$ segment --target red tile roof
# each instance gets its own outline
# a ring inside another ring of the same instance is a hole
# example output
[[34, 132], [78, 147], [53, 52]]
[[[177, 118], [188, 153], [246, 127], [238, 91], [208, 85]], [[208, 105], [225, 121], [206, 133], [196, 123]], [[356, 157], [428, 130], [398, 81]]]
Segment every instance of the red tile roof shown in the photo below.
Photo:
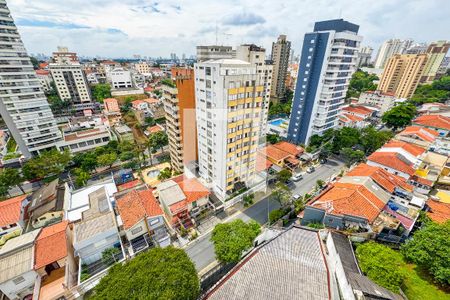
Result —
[[428, 128], [425, 128], [417, 126], [407, 126], [403, 131], [398, 134], [401, 136], [407, 136], [414, 135], [425, 141], [429, 142], [433, 142], [439, 135], [440, 134], [436, 131]]
[[155, 133], [161, 131], [163, 131], [163, 128], [159, 125], [155, 125], [150, 127], [149, 128], [148, 126], [146, 130], [150, 133]]
[[422, 115], [411, 122], [414, 124], [441, 129], [450, 130], [450, 118], [440, 115]]
[[265, 147], [259, 152], [276, 161], [281, 161], [292, 155], [288, 153], [273, 146], [275, 145], [269, 145]]
[[343, 113], [340, 117], [342, 121], [346, 123], [350, 121], [355, 122], [359, 122], [364, 120], [364, 118], [357, 116], [346, 113]]
[[149, 98], [141, 100], [149, 104], [156, 104], [160, 102], [160, 100], [153, 98]]
[[68, 225], [68, 221], [62, 221], [62, 222], [43, 228], [39, 234], [36, 240], [35, 247], [35, 254], [34, 269], [38, 269], [57, 261], [66, 257], [68, 252], [67, 247], [67, 237], [66, 230]]
[[385, 203], [378, 198], [362, 185], [358, 185], [349, 183], [345, 183], [335, 182], [331, 188], [317, 197], [311, 205], [314, 207], [321, 208], [332, 214], [339, 215], [348, 215], [360, 217], [367, 219], [371, 223], [375, 220], [385, 205]]
[[49, 64], [46, 62], [42, 62], [44, 63], [40, 63], [39, 66], [40, 69], [46, 69], [44, 68], [48, 67]]
[[432, 199], [427, 200], [427, 204], [430, 209], [427, 213], [428, 216], [435, 222], [439, 223], [443, 223], [449, 220], [450, 220], [450, 204], [432, 200]]
[[0, 226], [5, 226], [11, 224], [16, 223], [20, 221], [21, 213], [21, 209], [23, 200], [27, 197], [26, 193], [25, 195], [23, 195], [12, 198], [2, 201], [0, 201]]
[[373, 113], [373, 111], [363, 106], [347, 106], [342, 109], [345, 114], [345, 112], [358, 114], [362, 115], [366, 115], [367, 116]]
[[408, 143], [401, 141], [391, 140], [382, 147], [385, 148], [401, 148], [408, 152], [412, 155], [416, 157], [420, 155], [426, 151], [425, 149], [416, 145]]
[[163, 215], [163, 212], [158, 203], [151, 190], [133, 190], [126, 194], [122, 197], [117, 200], [117, 208], [121, 217], [125, 229], [129, 229], [142, 219], [145, 217], [151, 217], [156, 216]]
[[433, 181], [426, 179], [416, 175], [414, 175], [409, 178], [410, 182], [411, 181], [419, 183], [426, 186], [432, 187], [434, 183]]
[[117, 187], [119, 191], [123, 191], [134, 187], [141, 184], [142, 183], [139, 179], [135, 179], [135, 180], [130, 181], [117, 186]]
[[304, 149], [303, 148], [299, 146], [285, 141], [281, 141], [273, 145], [273, 147], [288, 153], [294, 156], [297, 156], [303, 153], [304, 151]]
[[147, 102], [143, 101], [144, 100], [135, 100], [131, 102], [133, 106], [135, 105], [139, 105]]
[[366, 160], [371, 161], [379, 164], [396, 170], [405, 173], [409, 175], [413, 175], [414, 173], [414, 169], [407, 163], [398, 157], [398, 154], [393, 152], [374, 152], [374, 153], [370, 155]]
[[272, 162], [267, 159], [266, 158], [263, 154], [259, 153], [257, 153], [256, 162], [256, 170], [257, 172], [261, 172], [265, 170], [268, 170], [273, 164]]
[[198, 200], [209, 195], [210, 195], [210, 191], [202, 184], [195, 178], [187, 178], [182, 175], [172, 179], [178, 184], [185, 195], [186, 196], [186, 200], [188, 204]]
[[354, 176], [369, 177], [386, 190], [391, 193], [393, 192], [395, 187], [399, 186], [408, 191], [412, 191], [413, 187], [406, 182], [406, 179], [392, 174], [380, 167], [370, 166], [364, 163], [361, 163], [354, 168], [345, 175], [348, 176]]
[[47, 70], [38, 69], [37, 71], [36, 69], [36, 74], [39, 75], [49, 75], [50, 72]]

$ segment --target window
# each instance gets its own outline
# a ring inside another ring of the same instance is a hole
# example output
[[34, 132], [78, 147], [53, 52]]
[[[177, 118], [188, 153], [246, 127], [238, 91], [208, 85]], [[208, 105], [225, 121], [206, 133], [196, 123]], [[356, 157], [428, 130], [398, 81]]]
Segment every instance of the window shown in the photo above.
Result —
[[150, 224], [150, 225], [154, 225], [159, 223], [161, 221], [159, 219], [155, 219], [151, 221]]
[[142, 231], [143, 230], [142, 226], [140, 226], [136, 228], [131, 230], [131, 233], [134, 235]]
[[13, 282], [14, 284], [18, 285], [26, 280], [25, 279], [23, 276], [20, 276], [15, 278], [14, 277]]

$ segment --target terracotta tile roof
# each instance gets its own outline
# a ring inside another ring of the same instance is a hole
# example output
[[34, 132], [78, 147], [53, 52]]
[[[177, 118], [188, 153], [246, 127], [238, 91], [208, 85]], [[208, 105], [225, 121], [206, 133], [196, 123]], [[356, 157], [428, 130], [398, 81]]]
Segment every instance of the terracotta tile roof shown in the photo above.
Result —
[[304, 149], [303, 148], [299, 146], [285, 141], [281, 141], [273, 145], [273, 147], [288, 153], [294, 156], [297, 156], [303, 153], [304, 151]]
[[176, 182], [177, 182], [184, 194], [185, 194], [187, 203], [191, 203], [209, 195], [210, 195], [210, 193], [208, 189], [204, 186], [195, 178], [189, 178], [182, 177], [182, 180], [178, 181], [174, 180]]
[[64, 135], [64, 140], [67, 141], [71, 141], [79, 139], [81, 139], [94, 136], [105, 133], [105, 131], [101, 131], [100, 128], [95, 128], [91, 129], [88, 129], [72, 133]]
[[147, 92], [151, 92], [155, 89], [152, 87], [148, 86], [144, 88], [144, 91]]
[[382, 146], [384, 147], [382, 148], [401, 148], [408, 152], [412, 155], [416, 157], [422, 154], [427, 150], [423, 148], [413, 144], [408, 143], [401, 141], [392, 140]]
[[156, 104], [160, 102], [160, 100], [153, 98], [149, 98], [141, 100], [149, 104]]
[[49, 64], [46, 62], [42, 62], [44, 63], [40, 63], [39, 66], [40, 69], [46, 69], [44, 68], [48, 67]]
[[363, 106], [347, 106], [342, 109], [344, 113], [346, 112], [358, 114], [363, 115], [369, 116], [368, 115], [372, 114], [373, 111]]
[[133, 106], [135, 105], [139, 105], [147, 102], [143, 101], [144, 100], [135, 100], [131, 102]]
[[105, 104], [105, 101], [107, 103], [111, 102], [112, 103], [118, 103], [118, 100], [114, 98], [107, 98], [103, 100]]
[[395, 187], [399, 186], [408, 191], [412, 191], [413, 187], [406, 182], [406, 179], [392, 174], [380, 167], [370, 166], [364, 163], [361, 163], [354, 168], [345, 175], [348, 176], [354, 176], [369, 177], [373, 180], [379, 185], [391, 193], [393, 192]]
[[57, 261], [66, 257], [68, 252], [67, 247], [67, 236], [66, 231], [68, 224], [68, 220], [43, 228], [36, 240], [35, 245], [35, 252], [34, 269], [38, 269]]
[[156, 125], [152, 126], [147, 127], [146, 131], [147, 130], [150, 133], [154, 133], [158, 132], [163, 131], [163, 128], [159, 125]]
[[257, 172], [261, 172], [265, 170], [268, 170], [273, 164], [272, 162], [267, 159], [266, 158], [264, 155], [258, 152], [257, 154], [256, 161], [256, 170]]
[[0, 201], [0, 226], [5, 226], [11, 224], [16, 223], [20, 221], [21, 213], [21, 209], [23, 200], [27, 197], [26, 193], [25, 195], [23, 195], [12, 198], [2, 201]]
[[348, 215], [361, 217], [367, 219], [371, 223], [375, 220], [385, 205], [385, 203], [378, 198], [362, 185], [358, 185], [349, 183], [343, 183], [337, 182], [332, 185], [332, 187], [317, 197], [312, 204], [313, 207], [325, 209], [329, 213], [339, 215]]
[[276, 161], [280, 161], [285, 159], [291, 155], [291, 154], [288, 153], [273, 146], [275, 145], [271, 145], [264, 147], [261, 151], [261, 153], [265, 154], [267, 157], [272, 159]]
[[432, 187], [434, 183], [433, 181], [426, 179], [416, 175], [414, 175], [409, 178], [410, 181], [413, 181], [421, 184], [424, 185]]
[[374, 153], [370, 155], [366, 160], [371, 161], [379, 164], [396, 170], [405, 173], [409, 175], [413, 175], [414, 173], [414, 169], [407, 163], [398, 157], [398, 154], [393, 152], [374, 152]]
[[339, 116], [345, 119], [345, 118], [348, 119], [343, 122], [348, 122], [347, 120], [354, 122], [359, 122], [364, 120], [364, 118], [357, 116], [346, 113], [343, 113], [343, 115]]
[[407, 126], [403, 131], [398, 134], [401, 136], [407, 136], [414, 135], [424, 140], [429, 142], [433, 142], [439, 135], [437, 131], [427, 128], [416, 126]]
[[419, 117], [412, 121], [413, 124], [417, 124], [419, 125], [437, 128], [441, 129], [450, 130], [450, 118], [440, 115], [424, 115]]
[[117, 208], [123, 222], [125, 229], [129, 229], [142, 219], [147, 216], [148, 217], [163, 215], [163, 212], [153, 194], [152, 190], [133, 190], [126, 194], [122, 197], [117, 200]]
[[427, 206], [431, 209], [427, 213], [428, 216], [434, 221], [438, 223], [443, 223], [449, 220], [450, 220], [450, 204], [445, 203], [429, 199], [427, 202]]
[[130, 181], [117, 186], [117, 188], [119, 191], [123, 191], [134, 187], [141, 184], [142, 183], [141, 180], [137, 179]]
[[50, 72], [46, 70], [38, 69], [37, 71], [36, 69], [36, 74], [39, 75], [49, 75]]

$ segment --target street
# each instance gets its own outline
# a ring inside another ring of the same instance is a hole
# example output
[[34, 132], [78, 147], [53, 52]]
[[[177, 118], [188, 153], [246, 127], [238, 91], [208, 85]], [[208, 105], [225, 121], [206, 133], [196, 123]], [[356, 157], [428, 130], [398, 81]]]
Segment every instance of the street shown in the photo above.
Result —
[[[295, 183], [296, 188], [292, 190], [292, 195], [297, 194], [302, 195], [312, 190], [318, 180], [328, 181], [332, 175], [339, 173], [344, 164], [341, 161], [329, 160], [326, 164], [318, 166], [314, 172], [310, 174], [306, 173], [303, 177], [303, 179]], [[186, 248], [185, 250], [196, 266], [197, 272], [202, 270], [215, 261], [214, 246], [210, 241], [211, 231], [201, 236]], [[263, 225], [268, 222], [268, 215], [270, 211], [279, 208], [279, 203], [269, 198], [271, 197], [265, 197], [252, 206], [229, 217], [226, 221], [231, 221], [235, 219], [241, 219], [246, 222], [252, 219]]]

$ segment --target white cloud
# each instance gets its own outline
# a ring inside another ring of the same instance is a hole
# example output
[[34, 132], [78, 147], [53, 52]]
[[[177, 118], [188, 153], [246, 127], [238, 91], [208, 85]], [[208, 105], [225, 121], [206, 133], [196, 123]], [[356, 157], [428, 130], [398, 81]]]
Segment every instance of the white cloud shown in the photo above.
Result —
[[[412, 38], [418, 41], [431, 41], [441, 39], [450, 39], [448, 28], [450, 28], [450, 7], [447, 0], [307, 0], [286, 0], [282, 1], [256, 0], [163, 0], [159, 1], [141, 0], [8, 0], [14, 18], [19, 21], [18, 26], [28, 50], [33, 53], [50, 53], [59, 45], [66, 45], [81, 55], [118, 57], [136, 54], [152, 56], [168, 56], [170, 52], [191, 54], [195, 54], [195, 45], [215, 43], [217, 25], [219, 43], [234, 45], [241, 43], [255, 43], [263, 46], [270, 50], [271, 42], [275, 40], [278, 34], [286, 34], [293, 43], [294, 50], [299, 53], [303, 36], [306, 32], [311, 31], [315, 21], [337, 18], [341, 15], [344, 19], [360, 25], [360, 32], [364, 37], [364, 43], [376, 48], [384, 40], [392, 37], [401, 38]], [[41, 24], [70, 24], [70, 26], [45, 26]], [[35, 21], [39, 21], [41, 26], [32, 26]], [[22, 19], [25, 25], [20, 25]]]

